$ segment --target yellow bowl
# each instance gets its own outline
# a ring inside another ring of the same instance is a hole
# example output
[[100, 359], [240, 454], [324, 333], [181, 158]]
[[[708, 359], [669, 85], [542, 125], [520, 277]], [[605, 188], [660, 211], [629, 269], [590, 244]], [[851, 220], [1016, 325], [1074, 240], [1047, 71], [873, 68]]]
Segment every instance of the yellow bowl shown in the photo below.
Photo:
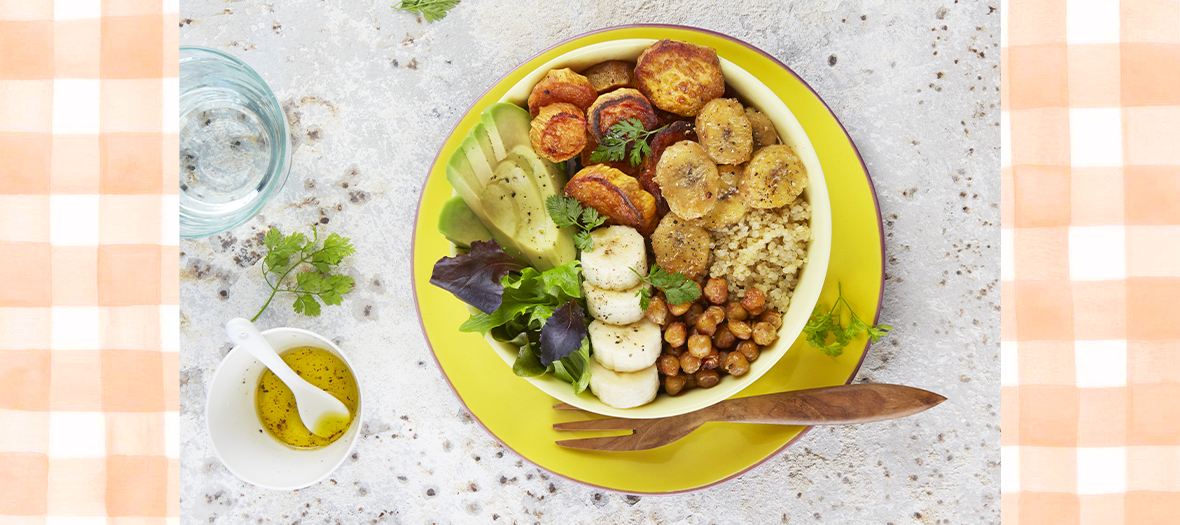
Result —
[[[723, 376], [721, 382], [713, 388], [696, 388], [672, 397], [662, 393], [650, 404], [628, 409], [618, 409], [603, 403], [588, 390], [576, 396], [570, 384], [548, 374], [526, 379], [538, 388], [561, 401], [594, 413], [624, 418], [660, 418], [686, 413], [712, 405], [734, 395], [757, 380], [786, 354], [809, 318], [821, 292], [831, 250], [831, 210], [823, 170], [807, 135], [786, 104], [756, 77], [720, 55], [721, 68], [726, 81], [741, 98], [768, 116], [779, 132], [783, 142], [793, 148], [807, 168], [808, 184], [802, 195], [812, 206], [810, 224], [813, 236], [807, 251], [807, 262], [800, 271], [800, 276], [776, 342], [763, 350], [758, 360], [751, 364], [749, 372], [741, 377]], [[535, 84], [551, 69], [570, 68], [577, 71], [606, 60], [634, 61], [656, 39], [623, 39], [596, 43], [562, 54], [534, 69], [513, 85], [499, 100], [527, 107], [527, 99]], [[510, 368], [517, 358], [517, 349], [507, 344], [495, 341], [490, 335], [485, 338]], [[469, 129], [457, 129], [455, 133], [466, 135]]]
[[[652, 450], [623, 453], [583, 451], [555, 446], [556, 440], [613, 434], [609, 432], [554, 432], [553, 423], [597, 417], [577, 411], [553, 411], [554, 398], [516, 376], [477, 334], [457, 332], [467, 315], [465, 305], [449, 293], [428, 283], [434, 262], [451, 253], [451, 246], [437, 231], [437, 216], [453, 192], [445, 177], [446, 160], [479, 118], [479, 111], [502, 98], [514, 86], [553, 59], [597, 43], [630, 39], [672, 38], [714, 47], [720, 56], [747, 71], [755, 72], [778, 98], [786, 101], [806, 133], [823, 168], [831, 207], [831, 254], [819, 302], [829, 307], [837, 296], [837, 285], [842, 283], [843, 295], [865, 322], [877, 322], [884, 282], [883, 234], [874, 189], [854, 144], [829, 108], [803, 80], [773, 57], [741, 41], [709, 31], [681, 26], [639, 25], [603, 29], [569, 39], [525, 61], [482, 94], [443, 143], [423, 187], [414, 231], [412, 281], [423, 330], [444, 377], [473, 418], [503, 445], [539, 467], [566, 478], [594, 486], [635, 494], [664, 494], [694, 490], [731, 479], [773, 456], [805, 434], [806, 427], [792, 426], [709, 423], [675, 443]], [[869, 347], [865, 338], [854, 339], [839, 357], [826, 356], [799, 337], [774, 367], [735, 397], [843, 384], [853, 379]]]

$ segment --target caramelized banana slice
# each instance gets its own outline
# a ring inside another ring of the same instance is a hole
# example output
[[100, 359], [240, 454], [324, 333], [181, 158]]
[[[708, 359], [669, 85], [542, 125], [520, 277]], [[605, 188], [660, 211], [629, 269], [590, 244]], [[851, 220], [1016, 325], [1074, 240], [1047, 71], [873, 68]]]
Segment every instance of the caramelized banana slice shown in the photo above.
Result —
[[610, 60], [593, 65], [581, 72], [590, 82], [599, 95], [619, 88], [628, 87], [635, 88], [634, 64], [628, 62], [616, 60]]
[[744, 166], [723, 165], [718, 167], [719, 177], [721, 181], [721, 188], [719, 192], [717, 202], [713, 209], [701, 222], [704, 227], [709, 230], [716, 230], [737, 223], [749, 209], [738, 195], [738, 187]]
[[753, 138], [753, 151], [757, 151], [767, 146], [778, 144], [778, 135], [775, 127], [771, 120], [765, 115], [752, 107], [745, 107], [745, 114], [751, 125]]
[[708, 102], [696, 117], [696, 125], [699, 141], [711, 159], [718, 164], [737, 165], [748, 161], [753, 151], [753, 143], [751, 125], [741, 104], [735, 99], [715, 99]]
[[644, 190], [634, 178], [604, 164], [596, 164], [583, 169], [570, 179], [564, 190], [565, 194], [576, 199], [585, 206], [592, 207], [608, 219], [606, 224], [631, 226], [645, 236], [650, 235], [656, 224], [656, 210], [654, 198]]
[[561, 102], [571, 103], [584, 112], [595, 101], [597, 94], [587, 78], [574, 72], [568, 68], [549, 70], [533, 89], [528, 98], [528, 105], [531, 116], [536, 117], [542, 107]]
[[739, 186], [739, 196], [750, 208], [777, 208], [792, 202], [803, 190], [807, 183], [806, 169], [800, 159], [790, 147], [785, 145], [775, 145], [765, 147], [756, 152], [744, 171]]
[[688, 219], [699, 218], [709, 213], [715, 205], [720, 187], [720, 180], [716, 166], [698, 143], [686, 140], [673, 144], [665, 149], [656, 167], [656, 181], [671, 211], [681, 217]]
[[668, 146], [684, 140], [695, 141], [697, 137], [695, 131], [690, 123], [686, 121], [673, 121], [664, 129], [656, 133], [651, 140], [650, 153], [644, 160], [642, 167], [641, 182], [645, 190], [652, 194], [656, 201], [658, 217], [663, 218], [670, 210], [666, 200], [663, 196], [659, 185], [655, 179], [658, 162]]
[[565, 103], [556, 103], [543, 107], [531, 123], [529, 137], [534, 150], [542, 157], [553, 162], [561, 162], [569, 159], [580, 153], [586, 145], [585, 121], [583, 112], [573, 104]]
[[722, 96], [725, 91], [725, 84], [716, 51], [712, 48], [679, 41], [664, 39], [653, 44], [642, 52], [637, 62], [635, 73], [638, 89], [658, 108], [683, 116], [696, 116], [708, 101]]
[[633, 119], [641, 120], [645, 130], [651, 130], [656, 128], [658, 122], [653, 109], [647, 98], [635, 89], [622, 88], [600, 96], [596, 99], [587, 111], [588, 121], [588, 128], [598, 143], [602, 142], [610, 127], [621, 121]]
[[651, 236], [651, 241], [657, 264], [667, 272], [681, 273], [692, 279], [703, 274], [707, 267], [710, 251], [710, 236], [704, 228], [689, 223], [674, 213], [669, 213], [660, 221], [659, 225]]

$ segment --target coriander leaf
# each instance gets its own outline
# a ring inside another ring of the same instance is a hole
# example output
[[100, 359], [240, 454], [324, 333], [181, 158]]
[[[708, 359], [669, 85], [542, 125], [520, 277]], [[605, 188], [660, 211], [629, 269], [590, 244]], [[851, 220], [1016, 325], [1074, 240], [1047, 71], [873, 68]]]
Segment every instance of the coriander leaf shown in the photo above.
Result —
[[626, 156], [630, 145], [630, 156], [629, 161], [632, 166], [637, 166], [641, 163], [644, 156], [650, 155], [650, 147], [647, 143], [647, 138], [665, 128], [665, 126], [650, 131], [646, 130], [641, 120], [634, 118], [617, 122], [611, 126], [603, 137], [603, 141], [591, 154], [590, 161], [595, 162], [606, 162], [623, 160]]
[[567, 227], [576, 225], [581, 211], [581, 205], [577, 200], [571, 197], [564, 197], [556, 195], [551, 195], [546, 200], [546, 208], [552, 220], [560, 227]]
[[647, 286], [642, 286], [637, 294], [640, 296], [640, 306], [643, 311], [647, 311], [650, 306], [650, 303], [652, 296], [651, 288]]
[[[803, 331], [809, 344], [818, 349], [825, 354], [833, 357], [841, 355], [844, 347], [848, 345], [852, 340], [861, 335], [867, 335], [870, 341], [876, 342], [894, 328], [888, 325], [869, 325], [858, 317], [842, 294], [842, 288], [838, 282], [838, 297], [830, 310], [825, 311], [822, 305], [816, 306], [811, 317], [805, 325]], [[843, 325], [843, 311], [845, 306], [848, 310], [849, 317], [848, 326]], [[829, 335], [834, 337], [833, 343], [826, 343]]]
[[[665, 271], [656, 264], [652, 264], [648, 276], [642, 276], [635, 268], [630, 269], [640, 277], [642, 282], [646, 283], [664, 292], [667, 303], [678, 305], [692, 302], [701, 296], [701, 289], [696, 283], [682, 274]], [[641, 308], [646, 309], [649, 304], [652, 292], [641, 286], [640, 294], [641, 300]]]
[[491, 313], [500, 307], [504, 288], [500, 281], [509, 272], [521, 270], [525, 265], [503, 252], [496, 240], [489, 241], [472, 241], [470, 252], [452, 257], [442, 257], [434, 266], [430, 282], [450, 292], [463, 301], [486, 313]]
[[579, 251], [586, 252], [592, 252], [594, 247], [593, 239], [587, 231], [579, 231], [574, 234], [573, 239], [575, 246]]
[[307, 294], [299, 294], [296, 299], [293, 306], [295, 313], [302, 313], [309, 316], [318, 316], [321, 312], [320, 306], [313, 295]]
[[587, 230], [595, 228], [602, 225], [606, 221], [606, 217], [601, 217], [597, 210], [592, 207], [587, 207], [582, 210], [581, 217], [581, 222]]
[[433, 22], [444, 18], [449, 10], [456, 6], [460, 0], [401, 0], [400, 4], [394, 8], [400, 10], [405, 10], [422, 15], [427, 22]]
[[[292, 306], [294, 312], [312, 316], [320, 315], [320, 301], [328, 305], [341, 304], [343, 295], [352, 289], [353, 279], [346, 276], [329, 274], [331, 267], [340, 263], [344, 257], [356, 252], [349, 240], [334, 233], [326, 238], [322, 247], [316, 247], [320, 243], [318, 230], [313, 226], [314, 237], [309, 239], [299, 231], [286, 236], [276, 229], [269, 229], [262, 240], [268, 251], [262, 262], [264, 280], [272, 291], [266, 302], [251, 320], [256, 320], [269, 305], [278, 292], [296, 293], [296, 299]], [[295, 272], [295, 287], [291, 289], [282, 288], [284, 281], [291, 272]], [[273, 284], [270, 278], [272, 274], [277, 276]]]
[[540, 332], [540, 363], [546, 367], [575, 351], [580, 347], [582, 339], [587, 336], [587, 330], [584, 310], [575, 301], [571, 300], [555, 310], [545, 323]]

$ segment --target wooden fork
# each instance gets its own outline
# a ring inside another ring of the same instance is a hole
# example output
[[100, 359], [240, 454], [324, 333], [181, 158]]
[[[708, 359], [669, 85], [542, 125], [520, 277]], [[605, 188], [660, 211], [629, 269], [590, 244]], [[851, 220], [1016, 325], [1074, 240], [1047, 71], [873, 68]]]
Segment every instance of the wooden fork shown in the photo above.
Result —
[[[669, 444], [687, 435], [708, 421], [792, 425], [840, 425], [865, 423], [905, 417], [934, 407], [947, 399], [942, 396], [928, 391], [901, 385], [861, 383], [727, 399], [714, 405], [689, 413], [665, 418], [645, 419], [609, 418], [567, 422], [554, 424], [553, 429], [559, 431], [633, 430], [633, 434], [556, 441], [556, 445], [587, 450], [620, 451], [648, 450]], [[580, 410], [570, 405], [560, 403], [552, 408], [560, 410]]]

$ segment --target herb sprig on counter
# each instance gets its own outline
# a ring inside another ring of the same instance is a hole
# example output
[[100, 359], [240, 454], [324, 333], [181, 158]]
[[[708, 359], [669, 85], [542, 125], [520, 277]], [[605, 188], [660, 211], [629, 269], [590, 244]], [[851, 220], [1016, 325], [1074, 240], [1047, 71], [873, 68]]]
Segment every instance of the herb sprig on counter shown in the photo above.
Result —
[[[825, 313], [823, 305], [817, 305], [812, 316], [802, 329], [808, 341], [812, 346], [821, 350], [824, 354], [835, 357], [842, 354], [844, 348], [855, 337], [866, 333], [872, 342], [876, 342], [894, 327], [882, 324], [870, 326], [858, 317], [842, 294], [842, 287], [838, 284], [839, 297], [830, 309]], [[847, 307], [850, 317], [848, 326], [843, 326], [843, 307]], [[826, 343], [830, 334], [835, 337], [833, 343]]]
[[396, 9], [409, 11], [421, 15], [428, 22], [433, 22], [444, 18], [449, 10], [456, 6], [460, 0], [401, 0], [400, 4], [392, 7]]
[[546, 200], [546, 207], [551, 218], [560, 227], [576, 226], [581, 230], [574, 234], [573, 238], [575, 245], [580, 251], [589, 252], [593, 251], [594, 245], [593, 240], [589, 234], [591, 230], [600, 226], [606, 221], [606, 217], [602, 217], [593, 207], [583, 207], [577, 199], [570, 197], [563, 197], [556, 195], [551, 195]]
[[[266, 302], [250, 321], [255, 321], [269, 305], [278, 292], [287, 292], [297, 294], [292, 308], [295, 312], [317, 317], [321, 311], [320, 301], [329, 305], [339, 305], [342, 301], [342, 295], [351, 291], [355, 280], [351, 277], [330, 273], [332, 267], [338, 265], [344, 257], [356, 252], [349, 239], [332, 232], [319, 247], [319, 231], [313, 226], [313, 238], [309, 240], [303, 234], [298, 232], [285, 236], [277, 229], [269, 229], [263, 241], [268, 251], [262, 263], [264, 279], [272, 291]], [[281, 288], [286, 277], [297, 269], [295, 288]], [[270, 278], [272, 274], [278, 277], [272, 284]]]
[[628, 146], [633, 145], [630, 149], [629, 161], [632, 166], [637, 166], [641, 163], [644, 156], [650, 155], [651, 150], [646, 138], [668, 127], [664, 126], [650, 131], [645, 130], [642, 122], [635, 117], [624, 121], [620, 121], [610, 127], [601, 144], [591, 153], [590, 160], [594, 162], [603, 162], [623, 160], [627, 155]]
[[[650, 269], [648, 276], [642, 276], [634, 268], [630, 269], [641, 277], [641, 281], [664, 292], [667, 303], [671, 305], [678, 305], [695, 301], [701, 294], [701, 289], [696, 283], [682, 274], [665, 271], [654, 263]], [[650, 301], [653, 294], [651, 288], [641, 287], [639, 294], [641, 298], [640, 308], [646, 311], [650, 305]]]

